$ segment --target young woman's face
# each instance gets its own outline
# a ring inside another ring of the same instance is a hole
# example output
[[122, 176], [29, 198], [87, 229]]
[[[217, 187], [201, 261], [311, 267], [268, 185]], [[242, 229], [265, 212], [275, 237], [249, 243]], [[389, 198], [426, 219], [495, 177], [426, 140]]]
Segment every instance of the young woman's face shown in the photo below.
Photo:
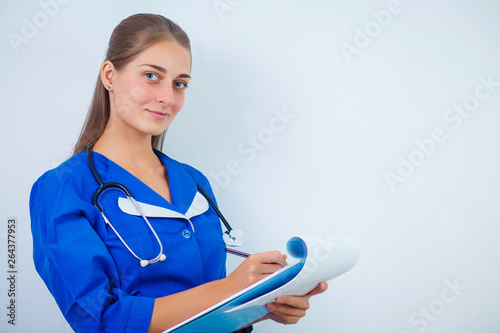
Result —
[[109, 122], [114, 126], [126, 126], [148, 135], [158, 135], [168, 127], [183, 106], [185, 97], [185, 91], [190, 79], [190, 52], [174, 41], [163, 41], [155, 44], [144, 51], [120, 71], [111, 71], [111, 83], [110, 94], [111, 112]]

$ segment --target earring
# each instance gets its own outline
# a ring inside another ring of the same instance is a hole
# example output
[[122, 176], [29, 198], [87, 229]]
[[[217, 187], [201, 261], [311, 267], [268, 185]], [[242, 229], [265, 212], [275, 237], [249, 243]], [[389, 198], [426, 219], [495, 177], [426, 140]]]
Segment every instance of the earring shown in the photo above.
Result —
[[107, 86], [108, 91], [110, 88], [110, 86]]

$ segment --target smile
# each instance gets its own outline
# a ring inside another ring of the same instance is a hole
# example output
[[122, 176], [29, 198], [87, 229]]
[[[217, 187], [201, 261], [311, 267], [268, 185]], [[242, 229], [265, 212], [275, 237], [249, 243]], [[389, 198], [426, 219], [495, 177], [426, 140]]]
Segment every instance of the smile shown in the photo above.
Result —
[[146, 110], [147, 112], [155, 118], [161, 120], [165, 119], [169, 114], [167, 113], [163, 113], [158, 111], [154, 111], [147, 109]]

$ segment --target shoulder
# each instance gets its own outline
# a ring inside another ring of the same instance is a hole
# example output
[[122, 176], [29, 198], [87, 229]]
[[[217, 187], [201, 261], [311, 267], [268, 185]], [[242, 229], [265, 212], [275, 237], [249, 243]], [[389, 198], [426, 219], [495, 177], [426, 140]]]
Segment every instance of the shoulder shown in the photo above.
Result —
[[46, 172], [37, 180], [35, 184], [40, 183], [64, 183], [70, 180], [75, 180], [82, 177], [86, 177], [91, 174], [90, 171], [85, 154], [85, 152], [81, 152], [81, 153], [74, 155], [61, 164], [57, 167]]
[[50, 170], [41, 175], [34, 184], [31, 190], [30, 206], [32, 204], [33, 198], [45, 192], [44, 196], [54, 196], [58, 194], [60, 195], [70, 189], [74, 192], [78, 188], [82, 189], [83, 185], [88, 184], [89, 180], [92, 176], [86, 159], [85, 152], [82, 152], [71, 157], [56, 168]]

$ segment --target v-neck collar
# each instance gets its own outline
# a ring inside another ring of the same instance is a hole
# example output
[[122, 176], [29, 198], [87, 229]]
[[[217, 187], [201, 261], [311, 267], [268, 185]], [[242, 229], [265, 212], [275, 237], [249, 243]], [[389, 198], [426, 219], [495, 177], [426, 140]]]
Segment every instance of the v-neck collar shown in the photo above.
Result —
[[172, 203], [168, 202], [166, 199], [128, 171], [105, 156], [99, 153], [92, 151], [92, 156], [97, 172], [105, 182], [117, 182], [122, 184], [128, 188], [134, 198], [139, 201], [153, 205], [155, 205], [169, 209], [185, 215], [192, 203], [197, 193], [197, 187], [196, 182], [190, 174], [184, 169], [180, 163], [170, 158], [161, 152], [155, 150], [156, 154], [166, 169], [172, 199]]

